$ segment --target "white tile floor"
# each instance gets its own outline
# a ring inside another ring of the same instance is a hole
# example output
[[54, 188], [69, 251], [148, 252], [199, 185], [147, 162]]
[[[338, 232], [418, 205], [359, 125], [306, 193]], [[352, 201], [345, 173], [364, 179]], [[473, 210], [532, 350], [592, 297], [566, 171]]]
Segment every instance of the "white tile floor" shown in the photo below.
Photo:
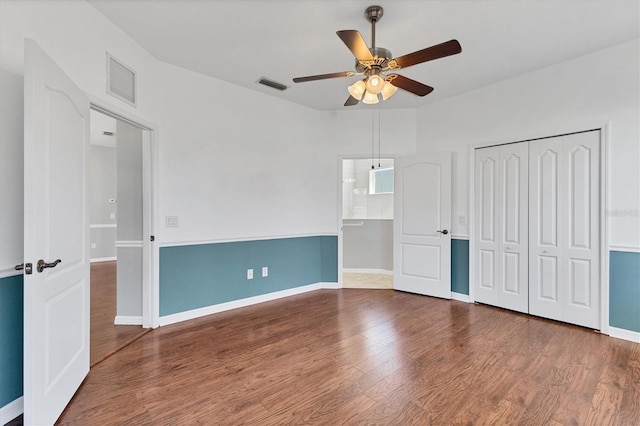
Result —
[[393, 276], [389, 275], [381, 274], [357, 273], [343, 273], [343, 288], [379, 289], [393, 289]]

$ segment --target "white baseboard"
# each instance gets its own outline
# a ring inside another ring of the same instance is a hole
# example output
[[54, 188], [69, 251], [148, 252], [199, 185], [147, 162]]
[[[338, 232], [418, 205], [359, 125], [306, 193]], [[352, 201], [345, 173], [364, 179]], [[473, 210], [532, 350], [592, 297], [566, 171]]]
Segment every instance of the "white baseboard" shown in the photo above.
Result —
[[452, 292], [451, 294], [451, 298], [454, 300], [461, 301], [461, 302], [472, 303], [469, 295], [462, 294], [460, 293]]
[[114, 321], [114, 325], [142, 325], [142, 316], [116, 316]]
[[24, 403], [22, 396], [2, 407], [0, 407], [0, 425], [4, 425], [24, 413]]
[[160, 317], [159, 320], [160, 326], [163, 326], [197, 318], [208, 315], [221, 312], [262, 303], [312, 291], [323, 289], [338, 289], [338, 283], [325, 283], [317, 283], [275, 292], [251, 297], [209, 306]]
[[378, 269], [356, 268], [343, 268], [343, 273], [353, 273], [370, 274], [374, 274], [393, 275], [393, 270]]
[[609, 336], [637, 343], [640, 343], [640, 333], [624, 329], [609, 326]]
[[117, 259], [117, 257], [104, 257], [102, 258], [94, 258], [90, 259], [90, 263], [102, 262], [111, 261], [116, 261]]
[[336, 290], [340, 288], [338, 283], [336, 282], [319, 282], [321, 283], [317, 283], [320, 285], [321, 289], [336, 289]]

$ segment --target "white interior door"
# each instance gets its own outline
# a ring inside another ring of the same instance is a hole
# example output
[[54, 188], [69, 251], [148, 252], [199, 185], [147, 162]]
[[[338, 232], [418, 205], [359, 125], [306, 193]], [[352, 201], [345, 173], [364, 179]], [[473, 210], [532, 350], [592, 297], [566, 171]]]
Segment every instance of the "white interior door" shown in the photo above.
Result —
[[[25, 268], [24, 287], [24, 424], [53, 425], [89, 371], [89, 249], [86, 164], [89, 141], [89, 101], [83, 93], [56, 65], [34, 41], [25, 40], [25, 114], [24, 169], [25, 177], [24, 200], [24, 243], [25, 267], [32, 263], [32, 272]], [[43, 269], [36, 267], [39, 261], [49, 263], [50, 267]], [[56, 259], [62, 262], [54, 266]]]
[[600, 135], [599, 130], [530, 142], [530, 149], [530, 296], [530, 313], [549, 318], [572, 323], [596, 329], [600, 329], [599, 236], [599, 176], [599, 145]]
[[475, 165], [474, 192], [477, 200], [474, 204], [475, 234], [474, 265], [475, 301], [521, 312], [528, 313], [528, 142], [478, 149], [475, 153]]
[[445, 298], [451, 298], [451, 236], [450, 232], [451, 218], [451, 152], [424, 154], [398, 158], [395, 164], [394, 211], [394, 289], [404, 291]]

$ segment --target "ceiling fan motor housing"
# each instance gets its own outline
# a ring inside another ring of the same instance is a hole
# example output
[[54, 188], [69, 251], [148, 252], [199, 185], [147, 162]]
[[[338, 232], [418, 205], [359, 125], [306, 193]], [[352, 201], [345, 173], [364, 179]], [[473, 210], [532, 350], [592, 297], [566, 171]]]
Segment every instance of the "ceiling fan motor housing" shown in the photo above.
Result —
[[380, 69], [385, 69], [392, 57], [391, 51], [381, 47], [370, 48], [371, 54], [375, 57], [371, 60], [366, 60], [360, 61], [356, 59], [356, 63], [355, 68], [358, 73], [366, 73], [366, 71], [370, 69], [376, 71]]

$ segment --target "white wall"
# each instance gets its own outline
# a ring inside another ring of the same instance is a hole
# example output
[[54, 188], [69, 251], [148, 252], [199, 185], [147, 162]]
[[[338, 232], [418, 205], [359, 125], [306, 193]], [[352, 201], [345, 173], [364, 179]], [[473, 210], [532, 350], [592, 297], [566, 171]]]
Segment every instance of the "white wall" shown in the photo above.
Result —
[[91, 259], [115, 258], [116, 254], [115, 244], [116, 238], [116, 204], [109, 201], [117, 199], [116, 183], [116, 147], [101, 146], [92, 144], [90, 148], [90, 171], [89, 207], [90, 221], [92, 226], [90, 234], [91, 246]]
[[418, 151], [454, 150], [453, 173], [453, 234], [468, 235], [468, 226], [458, 225], [458, 217], [464, 215], [469, 223], [469, 147], [476, 144], [511, 142], [534, 137], [548, 136], [564, 132], [599, 127], [606, 122], [610, 123], [608, 174], [610, 246], [621, 248], [640, 248], [640, 166], [640, 40], [635, 40], [526, 74], [522, 76], [464, 94], [427, 105], [417, 111]]
[[[23, 37], [33, 38], [83, 90], [95, 98], [157, 125], [159, 161], [159, 229], [154, 230], [158, 242], [173, 243], [227, 239], [337, 233], [338, 213], [338, 155], [366, 155], [370, 148], [371, 111], [321, 112], [233, 85], [156, 60], [87, 3], [80, 1], [40, 1], [0, 2], [0, 68], [18, 76], [23, 74]], [[381, 113], [382, 154], [405, 154], [415, 152], [415, 110], [392, 110]], [[106, 94], [105, 59], [107, 51], [134, 69], [138, 76], [138, 107], [134, 108]], [[179, 216], [179, 228], [166, 228], [164, 224], [166, 215]], [[17, 91], [8, 105], [20, 105], [21, 97]], [[21, 132], [21, 122], [6, 131]], [[22, 200], [16, 195], [15, 205], [22, 206]]]
[[22, 263], [23, 251], [23, 111], [23, 80], [22, 76], [0, 68], [0, 232], [0, 278], [15, 274], [14, 265]]

